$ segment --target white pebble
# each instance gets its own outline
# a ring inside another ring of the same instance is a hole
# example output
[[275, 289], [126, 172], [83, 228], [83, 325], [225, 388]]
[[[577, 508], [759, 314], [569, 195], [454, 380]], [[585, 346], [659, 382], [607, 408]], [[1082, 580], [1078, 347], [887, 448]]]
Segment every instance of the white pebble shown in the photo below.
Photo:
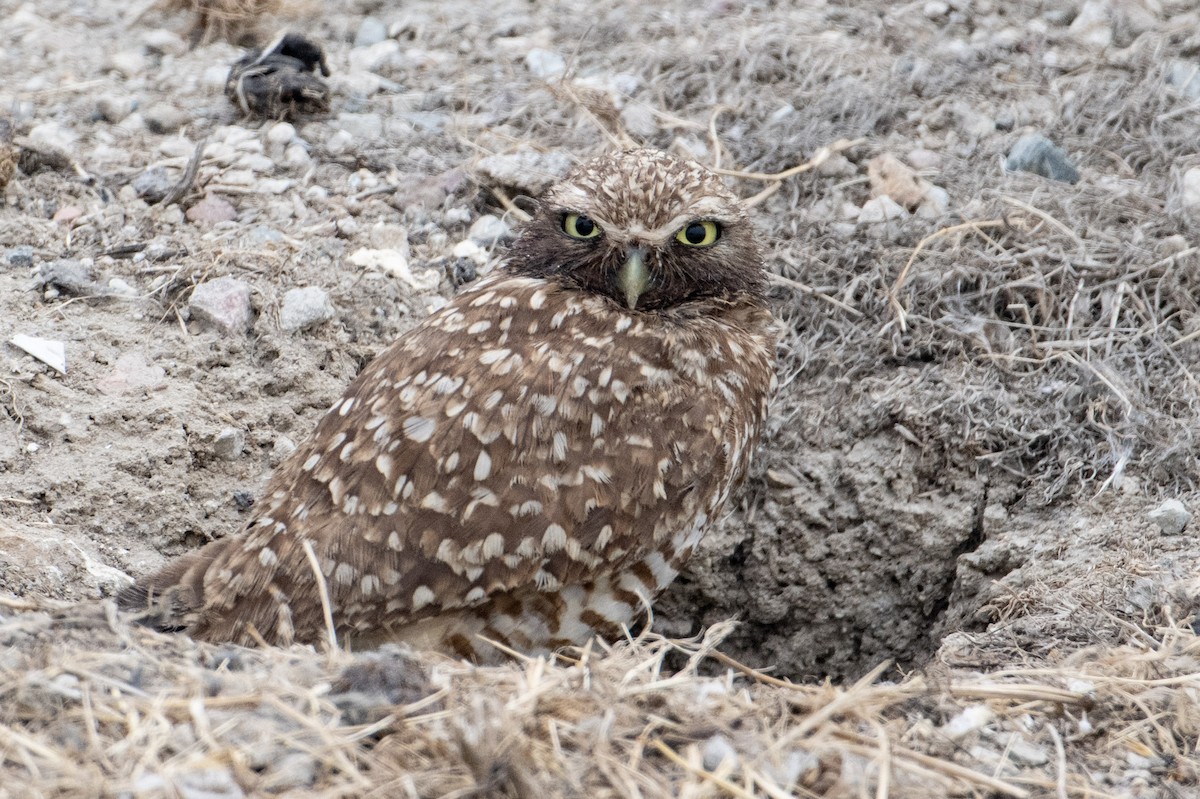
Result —
[[1149, 512], [1148, 518], [1158, 526], [1164, 535], [1177, 535], [1182, 533], [1193, 515], [1180, 500], [1173, 498], [1165, 501], [1157, 508]]

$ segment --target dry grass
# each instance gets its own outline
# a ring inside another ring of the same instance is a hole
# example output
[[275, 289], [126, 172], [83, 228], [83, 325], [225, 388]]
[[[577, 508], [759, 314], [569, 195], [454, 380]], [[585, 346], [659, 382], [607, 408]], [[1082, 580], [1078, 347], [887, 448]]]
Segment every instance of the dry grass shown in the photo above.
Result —
[[[784, 797], [789, 796], [1113, 796], [1151, 781], [1193, 791], [1200, 768], [1194, 745], [1200, 733], [1200, 642], [1190, 628], [1175, 625], [1121, 647], [1095, 647], [1029, 666], [983, 674], [943, 664], [895, 683], [877, 681], [883, 666], [849, 686], [791, 684], [732, 661], [716, 649], [731, 625], [717, 625], [702, 640], [674, 641], [651, 635], [607, 649], [589, 647], [552, 660], [520, 658], [508, 666], [485, 668], [392, 650], [362, 655], [213, 647], [128, 626], [105, 605], [42, 607], [23, 600], [4, 601], [14, 611], [1, 621], [0, 753], [7, 784], [54, 796], [177, 796], [263, 794], [362, 796]], [[682, 654], [688, 665], [673, 673], [664, 668], [667, 654]], [[705, 662], [725, 668], [717, 677], [699, 674]]]

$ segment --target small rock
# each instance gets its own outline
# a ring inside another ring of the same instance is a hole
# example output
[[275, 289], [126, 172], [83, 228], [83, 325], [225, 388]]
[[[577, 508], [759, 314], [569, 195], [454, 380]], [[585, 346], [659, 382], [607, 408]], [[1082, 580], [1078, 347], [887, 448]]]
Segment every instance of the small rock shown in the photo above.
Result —
[[93, 296], [96, 292], [96, 286], [90, 266], [74, 259], [60, 259], [40, 265], [34, 278], [39, 286], [49, 286], [64, 294], [72, 296]]
[[146, 57], [138, 50], [127, 50], [112, 54], [108, 60], [108, 66], [126, 78], [133, 78], [146, 70], [147, 64]]
[[274, 441], [269, 459], [270, 465], [273, 467], [277, 466], [296, 450], [297, 446], [293, 440], [284, 435], [280, 435]]
[[237, 162], [237, 166], [247, 169], [257, 173], [270, 173], [275, 171], [275, 165], [271, 158], [265, 155], [257, 153], [248, 153], [240, 157]]
[[199, 225], [213, 225], [221, 222], [232, 221], [237, 218], [237, 212], [233, 205], [219, 196], [209, 195], [187, 210], [185, 216], [187, 220]]
[[564, 58], [555, 52], [541, 48], [532, 48], [525, 57], [525, 67], [537, 78], [547, 81], [555, 80], [562, 77], [566, 71], [566, 63]]
[[487, 251], [483, 249], [476, 243], [468, 239], [457, 243], [452, 249], [452, 256], [459, 259], [467, 259], [481, 266], [487, 262], [488, 256]]
[[245, 444], [245, 435], [243, 431], [231, 427], [222, 429], [214, 440], [213, 447], [213, 452], [216, 457], [226, 461], [234, 461], [241, 457]]
[[1148, 518], [1158, 526], [1164, 535], [1178, 535], [1182, 533], [1191, 519], [1192, 515], [1180, 500], [1172, 498], [1165, 501], [1158, 507], [1148, 513]]
[[1169, 65], [1166, 78], [1167, 84], [1175, 88], [1185, 97], [1191, 100], [1200, 99], [1200, 64], [1195, 62], [1180, 60], [1172, 60]]
[[386, 25], [376, 17], [368, 16], [363, 18], [356, 33], [353, 43], [354, 48], [368, 47], [388, 39], [388, 31]]
[[909, 213], [900, 205], [886, 195], [873, 198], [862, 205], [858, 218], [859, 222], [867, 223], [882, 222], [893, 219], [909, 217]]
[[32, 246], [28, 245], [18, 245], [7, 250], [5, 254], [5, 260], [11, 266], [21, 268], [28, 268], [33, 266], [33, 260], [34, 250]]
[[1064, 151], [1044, 136], [1040, 134], [1030, 133], [1018, 140], [1011, 150], [1005, 162], [1005, 169], [1009, 171], [1025, 171], [1055, 180], [1073, 184], [1079, 181], [1079, 173]]
[[46, 122], [32, 128], [27, 137], [32, 145], [37, 148], [70, 154], [78, 147], [78, 136], [70, 129], [55, 122]]
[[111, 296], [137, 297], [138, 291], [126, 281], [118, 277], [113, 277], [108, 280], [106, 293]]
[[312, 160], [307, 147], [299, 143], [293, 143], [286, 148], [284, 155], [285, 162], [290, 165], [300, 167], [304, 167], [310, 164]]
[[326, 151], [333, 155], [340, 155], [347, 151], [354, 140], [354, 136], [347, 130], [342, 129], [336, 131], [326, 140], [325, 147]]
[[139, 174], [130, 184], [139, 198], [150, 204], [155, 204], [163, 200], [173, 189], [174, 183], [163, 166], [155, 166]]
[[1110, 17], [1110, 0], [1087, 0], [1080, 8], [1075, 18], [1068, 28], [1068, 33], [1081, 43], [1087, 45], [1100, 48], [1109, 46], [1113, 39], [1113, 30]]
[[188, 115], [179, 109], [171, 105], [163, 103], [157, 103], [143, 110], [142, 114], [145, 126], [150, 132], [158, 134], [168, 134], [177, 132], [189, 119]]
[[920, 218], [935, 219], [944, 216], [948, 211], [950, 199], [948, 192], [943, 187], [931, 185], [927, 190], [925, 198], [917, 209], [916, 213]]
[[949, 4], [940, 0], [930, 0], [923, 5], [923, 14], [927, 19], [936, 20], [940, 19], [948, 15], [950, 8]]
[[111, 123], [119, 123], [131, 114], [137, 107], [137, 103], [134, 98], [124, 95], [104, 95], [97, 99], [97, 112], [102, 118]]
[[279, 231], [266, 225], [257, 225], [248, 231], [242, 238], [244, 246], [257, 249], [282, 242], [285, 236]]
[[870, 160], [867, 166], [871, 192], [876, 197], [887, 196], [905, 209], [913, 210], [924, 200], [930, 185], [920, 178], [913, 169], [889, 153], [884, 153]]
[[129, 352], [120, 356], [107, 374], [96, 382], [96, 387], [99, 392], [108, 396], [137, 393], [155, 390], [164, 385], [166, 373], [162, 367], [148, 363], [143, 354], [136, 352]]
[[152, 29], [142, 34], [142, 42], [151, 53], [166, 55], [180, 56], [186, 54], [189, 49], [187, 42], [177, 34], [167, 29]]
[[920, 171], [935, 170], [941, 167], [942, 158], [940, 154], [932, 150], [921, 148], [915, 148], [906, 154], [905, 159], [912, 167]]
[[295, 332], [331, 320], [334, 315], [334, 308], [326, 291], [320, 287], [311, 286], [291, 289], [285, 293], [279, 317], [281, 326], [284, 330]]
[[1179, 178], [1178, 189], [1179, 204], [1182, 210], [1194, 217], [1200, 218], [1200, 167], [1194, 167], [1185, 171]]
[[80, 218], [84, 213], [83, 209], [73, 205], [68, 205], [59, 209], [52, 218], [54, 222], [61, 223], [69, 225]]
[[291, 143], [296, 138], [296, 129], [291, 123], [285, 122], [278, 122], [271, 127], [267, 132], [266, 137], [268, 142], [278, 146], [283, 147]]
[[498, 243], [512, 237], [512, 230], [506, 222], [497, 216], [488, 214], [480, 217], [472, 224], [468, 232], [468, 239], [484, 247], [493, 246]]
[[850, 160], [840, 153], [833, 153], [816, 167], [817, 174], [823, 177], [851, 177], [856, 175], [857, 171], [856, 167]]
[[193, 291], [188, 306], [191, 317], [203, 323], [209, 324], [228, 334], [243, 334], [250, 329], [252, 321], [251, 288], [247, 283], [231, 277], [221, 277], [197, 285]]
[[[350, 64], [352, 72], [358, 74], [378, 72], [400, 61], [403, 49], [398, 40], [386, 39], [371, 45], [352, 50], [350, 54]], [[368, 86], [365, 81], [362, 86], [358, 87], [363, 94], [373, 94], [382, 85], [377, 77]]]

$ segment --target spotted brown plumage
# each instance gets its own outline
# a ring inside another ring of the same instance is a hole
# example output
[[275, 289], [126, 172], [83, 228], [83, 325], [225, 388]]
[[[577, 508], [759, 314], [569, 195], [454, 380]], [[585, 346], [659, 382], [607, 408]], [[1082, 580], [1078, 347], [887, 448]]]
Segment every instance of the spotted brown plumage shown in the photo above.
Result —
[[151, 622], [213, 641], [319, 642], [327, 634], [316, 567], [320, 569], [338, 639], [358, 648], [396, 640], [485, 660], [496, 654], [479, 636], [525, 651], [544, 650], [615, 632], [669, 584], [746, 472], [774, 383], [774, 341], [761, 261], [744, 208], [711, 171], [656, 151], [636, 150], [593, 160], [574, 171], [543, 198], [499, 272], [458, 296], [373, 359], [319, 423], [313, 436], [279, 468], [247, 529], [178, 559], [125, 594], [123, 604], [141, 609]]

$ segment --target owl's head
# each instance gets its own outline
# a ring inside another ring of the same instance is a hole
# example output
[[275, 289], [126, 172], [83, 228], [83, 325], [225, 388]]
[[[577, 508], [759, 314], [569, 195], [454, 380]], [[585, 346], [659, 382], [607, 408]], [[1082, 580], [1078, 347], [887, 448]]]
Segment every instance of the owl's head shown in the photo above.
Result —
[[765, 288], [765, 275], [754, 232], [742, 203], [724, 186], [717, 175], [696, 162], [678, 159], [657, 150], [639, 149], [594, 158], [573, 170], [541, 199], [510, 254], [508, 269], [515, 273], [556, 280], [575, 288], [604, 295], [625, 308], [654, 312], [705, 298], [761, 298]]

